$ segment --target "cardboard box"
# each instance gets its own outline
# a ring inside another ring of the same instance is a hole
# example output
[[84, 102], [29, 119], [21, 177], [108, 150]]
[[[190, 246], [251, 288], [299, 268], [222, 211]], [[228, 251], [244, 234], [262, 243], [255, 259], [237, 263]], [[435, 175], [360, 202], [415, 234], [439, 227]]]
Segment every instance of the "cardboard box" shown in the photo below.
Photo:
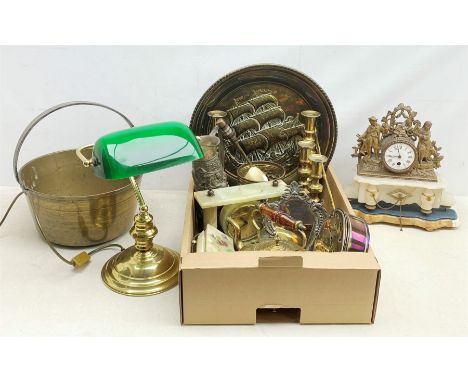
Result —
[[[196, 232], [196, 203], [193, 196], [193, 184], [190, 184], [188, 195], [181, 251], [181, 268], [179, 277], [181, 320], [182, 324], [254, 324], [258, 322], [298, 322], [302, 324], [313, 324], [373, 323], [376, 311], [380, 277], [380, 268], [371, 247], [368, 253], [345, 252], [329, 253], [304, 251], [292, 252], [267, 252], [261, 251], [226, 253], [191, 253], [191, 241]], [[352, 214], [353, 210], [332, 169], [330, 167], [327, 172], [331, 192], [336, 206]], [[326, 189], [323, 194], [325, 206], [329, 209], [330, 203]]]

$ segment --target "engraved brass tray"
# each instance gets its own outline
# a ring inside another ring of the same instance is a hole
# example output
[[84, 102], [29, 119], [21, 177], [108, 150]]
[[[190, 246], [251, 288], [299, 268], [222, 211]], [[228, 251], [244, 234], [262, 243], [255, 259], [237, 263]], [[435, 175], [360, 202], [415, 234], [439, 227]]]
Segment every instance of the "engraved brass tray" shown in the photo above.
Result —
[[[270, 161], [282, 165], [286, 172], [284, 180], [288, 183], [297, 178], [297, 170], [299, 158], [299, 149], [297, 142], [301, 140], [304, 128], [300, 115], [301, 111], [312, 109], [320, 112], [321, 116], [316, 123], [322, 153], [331, 159], [336, 146], [337, 132], [336, 114], [328, 97], [318, 84], [305, 75], [295, 70], [282, 66], [265, 64], [246, 67], [226, 75], [213, 84], [200, 99], [192, 115], [190, 127], [196, 135], [208, 135], [213, 126], [207, 113], [212, 110], [222, 110], [227, 112], [227, 121], [236, 133], [244, 150], [252, 161]], [[246, 162], [231, 146], [229, 140], [223, 140], [225, 172], [231, 185], [238, 185], [237, 169]]]

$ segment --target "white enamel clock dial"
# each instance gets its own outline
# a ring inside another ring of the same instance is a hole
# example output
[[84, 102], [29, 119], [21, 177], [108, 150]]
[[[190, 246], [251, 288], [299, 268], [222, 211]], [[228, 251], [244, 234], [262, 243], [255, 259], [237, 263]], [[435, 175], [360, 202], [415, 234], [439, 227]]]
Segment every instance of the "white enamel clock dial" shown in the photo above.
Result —
[[405, 172], [409, 170], [414, 164], [416, 159], [416, 155], [415, 151], [413, 147], [406, 143], [399, 143], [394, 143], [388, 146], [384, 153], [384, 161], [385, 165], [389, 171], [396, 172]]

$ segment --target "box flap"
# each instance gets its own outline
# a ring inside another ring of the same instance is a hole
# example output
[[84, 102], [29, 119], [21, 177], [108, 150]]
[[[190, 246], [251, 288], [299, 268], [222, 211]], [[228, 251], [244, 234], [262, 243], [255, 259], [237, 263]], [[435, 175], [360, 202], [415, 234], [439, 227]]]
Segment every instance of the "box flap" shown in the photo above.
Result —
[[[291, 266], [294, 262], [298, 262], [297, 258], [301, 259], [303, 268], [320, 269], [381, 269], [372, 252], [364, 253], [342, 252], [331, 253], [317, 252], [278, 252], [274, 254], [268, 251], [261, 251], [249, 252], [245, 252], [225, 253], [187, 253], [181, 260], [181, 269], [218, 269], [241, 268], [255, 268], [259, 267], [259, 259], [263, 260], [260, 262], [276, 261], [277, 266]], [[272, 257], [277, 258], [282, 260], [264, 260]], [[282, 261], [284, 265], [279, 265]]]

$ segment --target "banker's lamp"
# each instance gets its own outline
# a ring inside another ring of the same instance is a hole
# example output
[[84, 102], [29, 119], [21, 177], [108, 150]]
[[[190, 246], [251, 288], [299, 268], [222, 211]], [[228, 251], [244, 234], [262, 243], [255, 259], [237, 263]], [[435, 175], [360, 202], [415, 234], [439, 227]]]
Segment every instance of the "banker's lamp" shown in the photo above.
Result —
[[[77, 150], [77, 154], [85, 166], [92, 166], [93, 173], [97, 176], [107, 179], [116, 179], [129, 178], [134, 190], [139, 206], [139, 212], [135, 217], [135, 222], [129, 233], [135, 238], [135, 244], [119, 253], [107, 261], [102, 270], [102, 279], [109, 288], [118, 293], [134, 296], [145, 296], [160, 293], [176, 285], [178, 280], [179, 260], [179, 254], [173, 250], [153, 243], [153, 239], [158, 232], [134, 177], [202, 158], [203, 153], [194, 135], [186, 125], [178, 122], [164, 122], [119, 131], [103, 136], [97, 140], [95, 144], [83, 147]], [[85, 158], [81, 152], [84, 148], [93, 146], [92, 159]]]

